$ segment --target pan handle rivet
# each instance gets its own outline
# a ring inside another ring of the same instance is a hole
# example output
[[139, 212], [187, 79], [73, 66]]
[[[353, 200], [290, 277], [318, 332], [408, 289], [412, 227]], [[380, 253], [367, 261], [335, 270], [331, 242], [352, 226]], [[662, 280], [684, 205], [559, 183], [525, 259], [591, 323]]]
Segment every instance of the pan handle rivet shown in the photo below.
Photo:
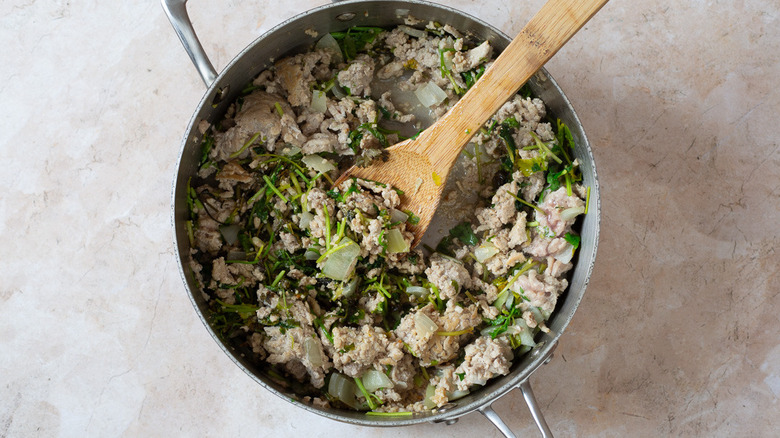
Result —
[[356, 15], [357, 14], [349, 12], [347, 13], [343, 13], [337, 16], [336, 17], [337, 20], [345, 22], [354, 19]]

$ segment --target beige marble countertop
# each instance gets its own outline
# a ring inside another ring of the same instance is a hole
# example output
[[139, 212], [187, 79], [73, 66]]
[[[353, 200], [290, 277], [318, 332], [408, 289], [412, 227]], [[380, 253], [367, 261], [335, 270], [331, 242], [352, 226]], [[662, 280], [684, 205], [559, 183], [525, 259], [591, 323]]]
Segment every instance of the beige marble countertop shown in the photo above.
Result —
[[[258, 387], [223, 354], [194, 313], [177, 270], [170, 228], [170, 190], [183, 131], [205, 89], [156, 1], [128, 2], [10, 0], [0, 3], [0, 103], [0, 186], [0, 409], [0, 436], [410, 436], [500, 436], [484, 417], [472, 413], [451, 426], [429, 424], [403, 429], [372, 429], [333, 422], [293, 407]], [[547, 66], [574, 104], [592, 143], [602, 186], [602, 223], [599, 253], [590, 286], [551, 363], [541, 368], [531, 379], [548, 422], [558, 436], [776, 436], [780, 427], [780, 204], [780, 4], [775, 0], [736, 1], [702, 0], [680, 2], [612, 0]], [[189, 12], [218, 71], [257, 36], [287, 18], [326, 1], [322, 0], [232, 0], [219, 2], [190, 1]], [[515, 34], [542, 1], [455, 0], [445, 2]], [[519, 392], [513, 392], [494, 405], [517, 435], [538, 436]]]

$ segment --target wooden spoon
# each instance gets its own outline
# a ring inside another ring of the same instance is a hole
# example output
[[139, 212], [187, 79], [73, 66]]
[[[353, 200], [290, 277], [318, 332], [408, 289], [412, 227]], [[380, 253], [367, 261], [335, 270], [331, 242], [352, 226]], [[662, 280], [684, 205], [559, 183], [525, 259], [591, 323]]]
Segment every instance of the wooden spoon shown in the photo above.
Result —
[[472, 87], [443, 117], [413, 140], [406, 140], [387, 148], [388, 157], [386, 161], [376, 160], [370, 166], [362, 168], [354, 166], [346, 170], [335, 183], [337, 185], [346, 180], [355, 177], [387, 183], [403, 191], [400, 209], [410, 210], [421, 219], [416, 225], [409, 228], [415, 235], [412, 247], [418, 243], [428, 227], [439, 204], [444, 186], [457, 157], [473, 136], [521, 87], [541, 67], [609, 0], [549, 0], [521, 31]]

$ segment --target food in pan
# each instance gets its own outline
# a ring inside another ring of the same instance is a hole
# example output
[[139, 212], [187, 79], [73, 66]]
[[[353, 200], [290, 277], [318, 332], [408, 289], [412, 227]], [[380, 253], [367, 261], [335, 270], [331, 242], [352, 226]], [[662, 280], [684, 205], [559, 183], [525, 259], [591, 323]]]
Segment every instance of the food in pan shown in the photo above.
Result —
[[[379, 181], [351, 179], [334, 188], [333, 182], [349, 165], [381, 160], [386, 147], [418, 132], [449, 109], [479, 78], [491, 62], [494, 50], [489, 42], [474, 41], [451, 27], [430, 23], [423, 29], [401, 26], [388, 30], [364, 26], [325, 35], [312, 50], [280, 59], [253, 79], [218, 124], [201, 126], [203, 151], [198, 174], [189, 185], [191, 270], [210, 306], [209, 321], [224, 339], [278, 383], [292, 388], [304, 401], [319, 406], [369, 411], [374, 415], [403, 415], [440, 408], [510, 370], [512, 361], [535, 346], [535, 334], [549, 330], [545, 324], [568, 284], [566, 277], [579, 244], [576, 220], [587, 212], [588, 190], [582, 186], [571, 133], [560, 121], [549, 119], [543, 102], [522, 88], [479, 132], [464, 153], [463, 166], [479, 201], [459, 210], [459, 222], [436, 247], [411, 247], [415, 212], [399, 209], [402, 192]], [[456, 203], [462, 187], [452, 187], [445, 202]]]

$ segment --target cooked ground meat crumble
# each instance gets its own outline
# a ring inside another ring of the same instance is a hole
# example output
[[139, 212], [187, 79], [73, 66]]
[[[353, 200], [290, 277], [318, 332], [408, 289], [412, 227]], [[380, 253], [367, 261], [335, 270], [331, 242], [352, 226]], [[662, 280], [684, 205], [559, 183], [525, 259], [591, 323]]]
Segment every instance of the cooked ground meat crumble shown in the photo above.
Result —
[[[325, 35], [313, 50], [281, 59], [256, 77], [217, 125], [201, 124], [203, 154], [198, 174], [189, 184], [191, 271], [210, 306], [210, 323], [226, 342], [263, 367], [269, 377], [289, 387], [314, 406], [390, 412], [417, 412], [439, 408], [510, 370], [513, 359], [535, 347], [534, 334], [549, 330], [545, 324], [568, 285], [566, 277], [580, 240], [572, 225], [587, 210], [587, 189], [581, 185], [577, 161], [570, 158], [574, 142], [565, 125], [549, 119], [543, 102], [522, 89], [481, 129], [465, 152], [465, 166], [481, 199], [435, 248], [411, 248], [415, 212], [398, 210], [403, 193], [380, 182], [351, 179], [334, 188], [333, 182], [346, 167], [381, 159], [384, 148], [426, 127], [420, 111], [434, 118], [443, 115], [489, 67], [494, 50], [489, 42], [471, 41], [453, 28], [430, 23], [424, 30], [401, 26], [395, 29], [361, 28]], [[457, 199], [457, 188], [445, 196], [445, 203]]]

